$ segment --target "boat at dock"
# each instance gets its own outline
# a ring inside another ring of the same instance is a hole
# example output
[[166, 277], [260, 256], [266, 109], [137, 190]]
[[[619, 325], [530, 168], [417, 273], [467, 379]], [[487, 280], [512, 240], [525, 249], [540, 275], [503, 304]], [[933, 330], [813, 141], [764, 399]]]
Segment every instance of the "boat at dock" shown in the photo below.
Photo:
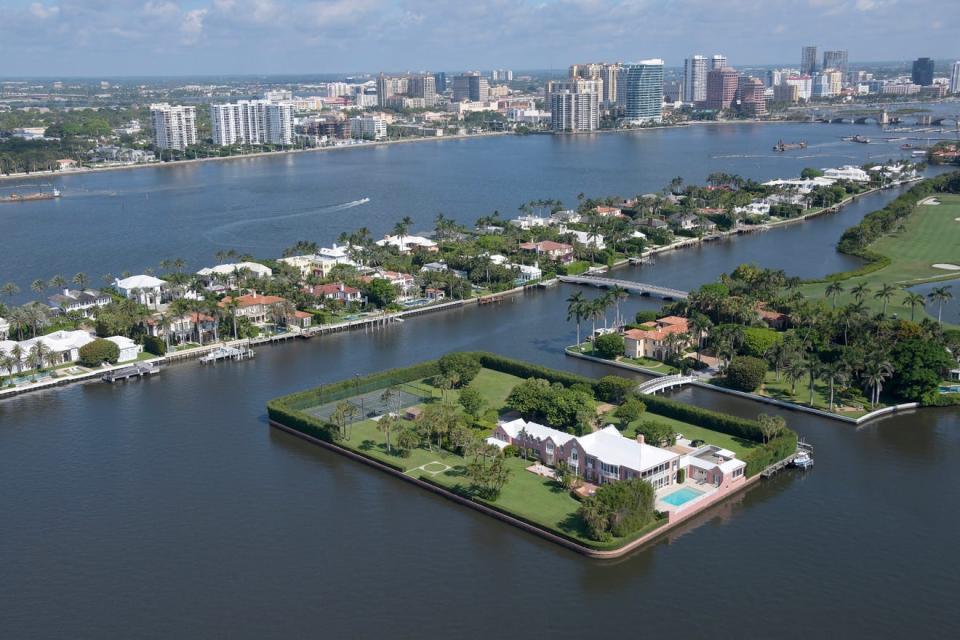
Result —
[[791, 463], [793, 467], [805, 470], [810, 468], [814, 465], [814, 461], [811, 455], [807, 451], [801, 450], [793, 459]]
[[[4, 195], [0, 195], [0, 203], [7, 202], [25, 202], [54, 199], [58, 198], [62, 195], [59, 190], [51, 185], [49, 191], [42, 188], [49, 185], [40, 185], [40, 191], [26, 191], [28, 192], [14, 191]], [[7, 188], [10, 189], [15, 189], [19, 187]]]

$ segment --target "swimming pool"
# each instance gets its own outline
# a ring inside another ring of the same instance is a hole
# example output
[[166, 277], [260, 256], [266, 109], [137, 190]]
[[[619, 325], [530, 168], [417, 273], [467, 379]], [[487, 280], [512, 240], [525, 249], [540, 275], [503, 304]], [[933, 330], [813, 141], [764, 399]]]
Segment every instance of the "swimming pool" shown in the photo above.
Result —
[[939, 387], [939, 391], [941, 394], [956, 393], [960, 393], [960, 384], [955, 385], [942, 385]]
[[661, 501], [672, 506], [680, 506], [704, 494], [705, 493], [688, 487], [684, 487], [662, 498]]

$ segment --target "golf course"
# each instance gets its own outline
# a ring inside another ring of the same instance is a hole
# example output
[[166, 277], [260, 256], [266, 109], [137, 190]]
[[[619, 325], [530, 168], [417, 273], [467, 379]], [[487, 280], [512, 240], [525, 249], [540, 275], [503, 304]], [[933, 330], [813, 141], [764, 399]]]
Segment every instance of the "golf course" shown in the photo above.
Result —
[[[886, 313], [908, 319], [912, 317], [918, 321], [926, 316], [937, 319], [938, 302], [926, 300], [926, 309], [916, 298], [912, 309], [909, 303], [910, 286], [932, 282], [943, 282], [943, 287], [960, 277], [960, 195], [937, 194], [921, 201], [899, 229], [881, 237], [869, 246], [870, 251], [888, 257], [891, 264], [871, 273], [837, 280], [841, 289], [831, 288], [830, 281], [805, 284], [800, 290], [811, 299], [827, 299], [830, 304], [840, 306], [861, 300], [866, 307], [874, 312], [882, 312], [886, 301]], [[960, 288], [947, 290], [960, 298]], [[897, 290], [883, 293], [885, 284]], [[859, 285], [867, 286], [864, 291]]]

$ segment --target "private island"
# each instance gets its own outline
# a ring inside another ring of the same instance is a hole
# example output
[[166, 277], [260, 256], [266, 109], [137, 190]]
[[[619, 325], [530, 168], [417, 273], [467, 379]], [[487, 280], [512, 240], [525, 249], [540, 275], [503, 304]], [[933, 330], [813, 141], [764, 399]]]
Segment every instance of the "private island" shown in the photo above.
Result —
[[628, 553], [791, 461], [798, 453], [798, 439], [781, 418], [761, 414], [754, 422], [639, 392], [637, 382], [613, 375], [596, 380], [484, 352], [455, 352], [432, 361], [326, 385], [271, 400], [268, 405], [269, 424], [591, 557], [610, 558]]

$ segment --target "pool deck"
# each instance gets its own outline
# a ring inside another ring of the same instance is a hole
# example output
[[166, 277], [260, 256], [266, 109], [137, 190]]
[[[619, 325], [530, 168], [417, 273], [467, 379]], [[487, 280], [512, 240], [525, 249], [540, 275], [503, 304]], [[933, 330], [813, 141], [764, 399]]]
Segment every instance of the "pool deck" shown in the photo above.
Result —
[[[699, 511], [707, 506], [740, 489], [743, 483], [735, 481], [724, 486], [719, 487], [706, 482], [699, 483], [688, 478], [682, 483], [676, 483], [662, 488], [655, 493], [655, 510], [668, 513], [671, 520], [675, 520], [680, 514], [686, 516]], [[685, 488], [693, 490], [703, 494], [694, 497], [680, 505], [674, 505], [664, 501], [663, 498]]]

